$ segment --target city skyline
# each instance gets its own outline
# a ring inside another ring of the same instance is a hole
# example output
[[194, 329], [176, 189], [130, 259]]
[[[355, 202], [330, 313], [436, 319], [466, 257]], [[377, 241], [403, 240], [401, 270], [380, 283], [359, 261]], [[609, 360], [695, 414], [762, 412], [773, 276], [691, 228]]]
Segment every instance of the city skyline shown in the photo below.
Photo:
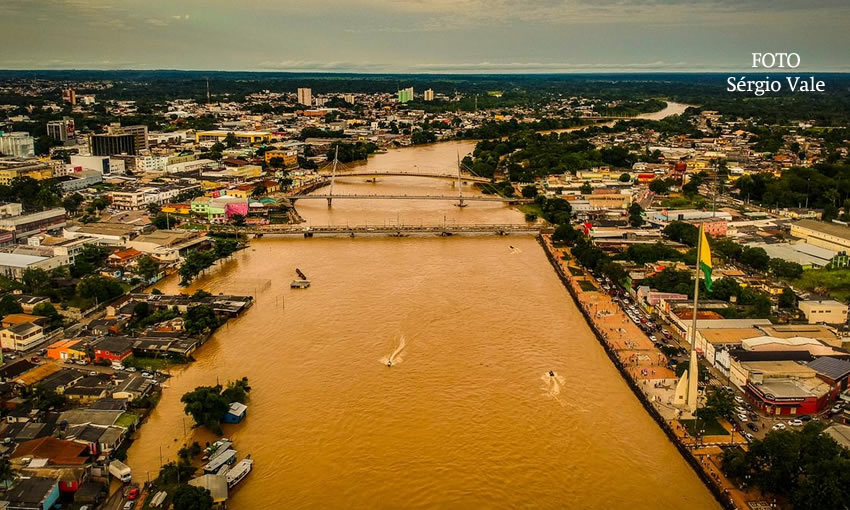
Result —
[[[2, 69], [166, 69], [315, 72], [484, 73], [648, 72], [751, 71], [751, 52], [780, 51], [800, 53], [800, 71], [850, 71], [839, 49], [850, 46], [850, 5], [834, 0], [818, 0], [814, 2], [752, 0], [734, 3], [721, 0], [699, 5], [689, 0], [634, 0], [625, 2], [478, 0], [420, 2], [408, 0], [386, 3], [369, 0], [310, 2], [309, 7], [288, 1], [255, 0], [237, 5], [217, 0], [203, 3], [188, 0], [177, 6], [158, 0], [146, 3], [84, 0], [9, 0], [0, 7], [0, 29], [8, 36], [0, 60]], [[36, 40], [30, 36], [35, 29], [40, 34]]]

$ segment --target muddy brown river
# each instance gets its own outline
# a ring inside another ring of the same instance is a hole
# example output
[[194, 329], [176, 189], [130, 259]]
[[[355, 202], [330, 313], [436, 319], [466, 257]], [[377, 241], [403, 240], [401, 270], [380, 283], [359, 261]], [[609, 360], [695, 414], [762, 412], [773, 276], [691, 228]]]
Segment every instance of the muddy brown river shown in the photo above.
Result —
[[[222, 327], [195, 355], [198, 361], [173, 371], [160, 403], [131, 446], [128, 461], [138, 482], [155, 477], [161, 462], [171, 460], [182, 443], [216, 439], [183, 415], [180, 395], [197, 387], [247, 376], [253, 389], [245, 422], [225, 427], [225, 435], [234, 440], [240, 457], [252, 454], [254, 471], [231, 493], [230, 509], [355, 508], [473, 508], [714, 509], [720, 507], [636, 399], [593, 336], [533, 237], [482, 236], [443, 238], [365, 238], [261, 239], [199, 279], [188, 289], [254, 295], [258, 301], [246, 314]], [[474, 203], [463, 209], [438, 201], [339, 201], [329, 211], [324, 201], [303, 201], [298, 210], [312, 224], [343, 223], [419, 222], [522, 223], [523, 214], [502, 204]], [[365, 168], [445, 172], [473, 148], [471, 143], [460, 142], [397, 150], [372, 157]], [[457, 192], [450, 180], [388, 176], [372, 184], [359, 177], [337, 181], [335, 193], [378, 193], [439, 194]], [[309, 290], [291, 290], [297, 267], [313, 281]], [[157, 285], [163, 292], [180, 292], [175, 278]]]

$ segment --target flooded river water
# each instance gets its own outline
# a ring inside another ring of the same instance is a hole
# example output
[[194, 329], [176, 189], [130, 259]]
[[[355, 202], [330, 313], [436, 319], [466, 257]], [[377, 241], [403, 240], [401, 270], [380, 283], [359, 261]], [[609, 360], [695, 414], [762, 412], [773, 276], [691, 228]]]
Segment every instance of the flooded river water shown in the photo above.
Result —
[[[256, 296], [257, 302], [247, 313], [220, 329], [195, 355], [197, 362], [174, 370], [161, 401], [131, 447], [128, 460], [138, 481], [154, 477], [161, 462], [171, 460], [182, 443], [215, 439], [183, 415], [180, 395], [197, 387], [247, 376], [253, 389], [245, 422], [224, 428], [242, 456], [250, 453], [255, 460], [254, 471], [232, 493], [228, 507], [234, 510], [312, 508], [550, 508], [713, 509], [719, 506], [633, 395], [603, 351], [532, 237], [486, 237], [450, 238], [366, 238], [260, 239], [188, 288]], [[298, 209], [311, 224], [417, 222], [522, 223], [523, 214], [501, 204], [473, 203], [462, 209], [441, 201], [338, 201], [329, 209], [324, 201], [302, 201]], [[460, 142], [397, 150], [370, 158], [367, 169], [449, 171], [474, 145]], [[389, 177], [372, 184], [359, 177], [338, 181], [334, 192], [440, 194], [456, 192], [450, 180]], [[297, 266], [314, 284], [304, 291], [288, 288]], [[176, 278], [158, 285], [165, 292], [179, 292]]]

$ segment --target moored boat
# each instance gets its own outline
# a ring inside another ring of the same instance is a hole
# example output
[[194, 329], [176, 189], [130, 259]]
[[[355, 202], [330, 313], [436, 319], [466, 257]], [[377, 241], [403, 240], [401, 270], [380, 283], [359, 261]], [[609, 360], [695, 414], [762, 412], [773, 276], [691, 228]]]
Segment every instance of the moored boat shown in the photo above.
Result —
[[253, 465], [253, 461], [250, 455], [247, 455], [246, 458], [239, 462], [226, 472], [225, 476], [228, 488], [232, 488], [240, 482], [251, 472]]

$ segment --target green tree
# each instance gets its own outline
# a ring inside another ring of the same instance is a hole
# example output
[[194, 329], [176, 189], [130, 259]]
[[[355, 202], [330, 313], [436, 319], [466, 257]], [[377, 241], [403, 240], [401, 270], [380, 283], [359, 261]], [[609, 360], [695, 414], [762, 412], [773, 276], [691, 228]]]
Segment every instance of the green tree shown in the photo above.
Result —
[[631, 177], [629, 173], [622, 173], [619, 178], [619, 181], [623, 183], [627, 183], [631, 181]]
[[669, 192], [670, 186], [668, 181], [664, 179], [659, 178], [655, 178], [650, 182], [649, 187], [650, 191], [657, 194], [665, 194]]
[[100, 303], [110, 300], [123, 294], [123, 289], [119, 283], [112, 279], [99, 276], [89, 276], [80, 280], [77, 285], [77, 294], [81, 297], [88, 299], [93, 299]]
[[173, 510], [211, 510], [213, 507], [213, 499], [208, 489], [187, 485], [180, 485], [175, 492], [172, 500]]
[[779, 297], [778, 302], [779, 307], [787, 309], [795, 308], [797, 303], [796, 295], [792, 289], [785, 287]]
[[209, 387], [203, 386], [195, 388], [194, 390], [185, 394], [181, 397], [181, 401], [184, 405], [184, 410], [185, 414], [190, 415], [197, 425], [205, 427], [217, 434], [221, 434], [221, 422], [227, 412], [228, 412], [230, 403], [223, 398], [221, 394], [222, 389], [220, 385]]
[[33, 400], [34, 406], [41, 411], [47, 411], [51, 409], [59, 409], [63, 407], [66, 401], [65, 397], [52, 390], [41, 385], [39, 385], [34, 389]]
[[673, 221], [664, 228], [663, 234], [672, 240], [693, 247], [697, 246], [698, 228], [691, 224], [679, 221]]
[[228, 148], [234, 148], [238, 146], [239, 142], [237, 138], [233, 132], [229, 132], [226, 136], [224, 140], [224, 142]]
[[538, 191], [536, 186], [532, 185], [527, 185], [522, 188], [522, 196], [525, 198], [534, 198], [538, 195]]
[[135, 271], [138, 275], [146, 281], [150, 281], [159, 274], [159, 263], [149, 256], [143, 255], [136, 260]]
[[759, 247], [744, 247], [740, 256], [739, 261], [743, 264], [751, 268], [759, 271], [763, 271], [767, 270], [770, 259], [765, 250]]
[[7, 315], [17, 313], [23, 313], [23, 309], [16, 299], [12, 295], [6, 294], [0, 297], [0, 317], [4, 317]]
[[160, 230], [164, 230], [172, 228], [176, 224], [175, 220], [166, 214], [160, 213], [152, 220], [153, 225]]
[[188, 309], [186, 313], [185, 324], [186, 330], [191, 334], [199, 334], [209, 330], [210, 331], [215, 330], [220, 324], [219, 320], [212, 308], [206, 305], [198, 305]]
[[26, 291], [33, 294], [40, 295], [44, 293], [48, 289], [50, 277], [46, 271], [40, 268], [27, 268], [22, 275], [22, 283]]
[[629, 216], [629, 224], [633, 227], [639, 227], [643, 225], [644, 221], [642, 214], [644, 209], [636, 202], [630, 205], [628, 210]]
[[268, 192], [267, 188], [264, 184], [259, 184], [253, 189], [252, 193], [252, 197], [261, 197], [265, 196]]
[[590, 183], [586, 181], [581, 185], [580, 190], [580, 194], [585, 195], [592, 194], [593, 189]]
[[245, 221], [246, 219], [244, 215], [238, 214], [233, 214], [230, 219], [232, 219], [231, 220], [235, 226], [243, 226], [245, 225]]
[[48, 318], [52, 327], [61, 326], [64, 322], [62, 317], [52, 304], [49, 302], [44, 302], [37, 305], [33, 308], [33, 315], [35, 315]]

